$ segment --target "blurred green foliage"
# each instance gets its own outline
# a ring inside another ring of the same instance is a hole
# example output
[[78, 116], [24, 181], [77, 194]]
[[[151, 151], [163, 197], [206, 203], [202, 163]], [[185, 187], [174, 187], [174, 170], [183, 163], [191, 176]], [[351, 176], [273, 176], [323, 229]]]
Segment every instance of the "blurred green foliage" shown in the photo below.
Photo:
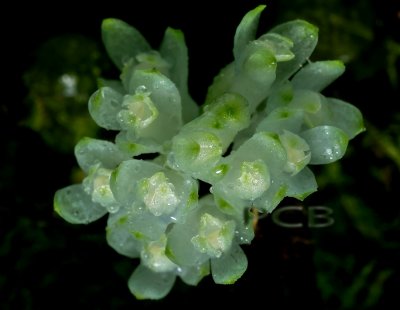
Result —
[[96, 42], [79, 35], [63, 35], [46, 41], [39, 49], [37, 53], [37, 60], [24, 76], [26, 86], [29, 90], [27, 101], [30, 111], [29, 115], [25, 121], [26, 125], [40, 134], [49, 146], [60, 151], [71, 153], [75, 144], [84, 136], [96, 136], [97, 127], [90, 117], [87, 110], [87, 103], [90, 96], [97, 88], [97, 80], [100, 76], [102, 65], [104, 65], [104, 56], [100, 52]]

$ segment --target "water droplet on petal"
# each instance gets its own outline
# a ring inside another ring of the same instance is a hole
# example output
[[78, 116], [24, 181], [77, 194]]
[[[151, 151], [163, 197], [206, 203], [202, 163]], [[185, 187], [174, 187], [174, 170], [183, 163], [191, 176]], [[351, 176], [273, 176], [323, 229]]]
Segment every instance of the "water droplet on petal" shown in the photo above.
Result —
[[137, 87], [135, 91], [137, 93], [143, 93], [147, 92], [147, 89], [145, 85], [141, 85]]
[[108, 205], [107, 210], [111, 213], [117, 213], [115, 212], [119, 211], [119, 205], [115, 204], [113, 204], [109, 206]]

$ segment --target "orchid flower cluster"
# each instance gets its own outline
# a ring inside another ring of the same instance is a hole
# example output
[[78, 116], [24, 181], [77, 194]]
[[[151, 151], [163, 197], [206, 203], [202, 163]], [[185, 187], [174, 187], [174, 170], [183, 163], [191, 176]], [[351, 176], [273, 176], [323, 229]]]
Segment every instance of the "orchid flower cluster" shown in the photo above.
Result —
[[[91, 97], [88, 104], [90, 115], [99, 126], [116, 133], [113, 142], [85, 137], [75, 147], [77, 162], [86, 175], [81, 184], [74, 184], [57, 191], [54, 200], [54, 210], [67, 221], [75, 224], [86, 224], [107, 215], [106, 240], [116, 252], [131, 258], [140, 258], [140, 263], [128, 280], [129, 290], [139, 299], [161, 299], [169, 293], [177, 277], [189, 285], [197, 285], [202, 278], [210, 273], [216, 284], [232, 284], [242, 276], [248, 263], [241, 245], [250, 244], [254, 236], [253, 220], [254, 212], [271, 213], [286, 196], [301, 200], [317, 190], [316, 178], [308, 166], [331, 163], [341, 158], [345, 153], [348, 141], [364, 130], [361, 112], [355, 107], [339, 99], [325, 97], [320, 92], [345, 71], [341, 61], [323, 61], [311, 62], [309, 58], [317, 43], [318, 29], [306, 21], [296, 20], [281, 24], [256, 38], [259, 17], [265, 6], [258, 6], [244, 16], [235, 33], [233, 52], [234, 60], [220, 71], [209, 88], [205, 102], [200, 108], [190, 96], [187, 88], [188, 70], [188, 55], [182, 31], [168, 28], [157, 52], [136, 29], [118, 19], [105, 19], [102, 24], [102, 38], [110, 58], [121, 71], [120, 80], [99, 80], [100, 87]], [[209, 193], [199, 198], [199, 182], [209, 185]], [[157, 153], [153, 160], [143, 160], [141, 155]]]

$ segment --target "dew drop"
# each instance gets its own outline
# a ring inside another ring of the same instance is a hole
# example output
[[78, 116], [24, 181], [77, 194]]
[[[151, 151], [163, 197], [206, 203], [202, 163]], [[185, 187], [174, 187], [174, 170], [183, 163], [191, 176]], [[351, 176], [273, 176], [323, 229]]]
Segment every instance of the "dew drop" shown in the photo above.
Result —
[[114, 213], [115, 213], [119, 211], [119, 206], [117, 204], [113, 204], [113, 205], [108, 206], [107, 210], [109, 211], [107, 212]]
[[148, 90], [147, 89], [145, 85], [141, 85], [137, 87], [135, 91], [137, 93], [144, 93]]
[[215, 171], [215, 174], [219, 175], [222, 174], [223, 170], [221, 169], [219, 169]]

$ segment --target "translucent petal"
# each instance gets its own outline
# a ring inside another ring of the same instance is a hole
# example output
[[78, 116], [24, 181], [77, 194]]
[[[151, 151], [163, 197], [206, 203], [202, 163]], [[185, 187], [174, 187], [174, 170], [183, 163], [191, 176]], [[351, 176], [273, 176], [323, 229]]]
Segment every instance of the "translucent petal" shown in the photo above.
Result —
[[256, 131], [256, 128], [265, 117], [265, 115], [264, 111], [259, 111], [259, 113], [254, 113], [251, 117], [250, 125], [246, 128], [242, 130], [235, 136], [232, 147], [232, 151], [234, 151], [239, 148], [242, 144], [253, 136]]
[[293, 95], [293, 99], [289, 104], [289, 108], [300, 109], [307, 113], [314, 114], [319, 112], [323, 114], [324, 113], [323, 108], [324, 103], [325, 99], [322, 95], [316, 92], [305, 89], [295, 89]]
[[288, 107], [290, 103], [293, 99], [294, 95], [293, 87], [290, 81], [285, 81], [278, 85], [277, 85], [271, 89], [271, 93], [267, 100], [266, 109], [266, 113], [268, 114], [270, 113], [277, 108]]
[[89, 100], [89, 112], [94, 121], [101, 127], [110, 130], [120, 130], [121, 127], [117, 120], [117, 113], [120, 111], [123, 97], [122, 94], [109, 87], [103, 87], [93, 93]]
[[250, 114], [248, 102], [244, 97], [234, 93], [225, 93], [204, 107], [204, 113], [192, 121], [188, 123], [183, 127], [181, 132], [195, 132], [201, 130], [203, 130], [218, 137], [221, 142], [223, 151], [227, 149], [238, 132], [248, 126], [250, 122]]
[[[217, 189], [213, 189], [212, 191], [214, 198], [215, 204], [220, 212], [227, 215], [229, 219], [233, 219], [236, 223], [235, 232], [235, 239], [237, 243], [242, 244], [249, 244], [254, 237], [253, 222], [253, 214], [250, 210], [251, 204], [247, 201], [240, 199], [235, 198], [231, 193], [224, 193], [220, 194]], [[220, 189], [221, 187], [217, 188]]]
[[100, 88], [104, 87], [108, 87], [121, 94], [125, 94], [126, 92], [126, 91], [121, 81], [119, 80], [113, 80], [101, 78], [99, 78], [98, 81], [98, 87]]
[[136, 70], [156, 70], [158, 71], [164, 75], [168, 76], [171, 65], [161, 57], [160, 53], [157, 51], [152, 50], [152, 51], [147, 52], [143, 53], [139, 53], [135, 58], [136, 60], [136, 64], [134, 68]]
[[287, 182], [288, 186], [288, 190], [286, 195], [289, 197], [293, 197], [300, 200], [304, 199], [312, 193], [317, 191], [317, 183], [314, 175], [312, 171], [307, 167], [306, 167], [297, 174], [288, 178]]
[[175, 186], [169, 180], [165, 175], [164, 172], [157, 172], [150, 177], [142, 179], [138, 184], [139, 188], [140, 195], [143, 199], [146, 206], [151, 213], [156, 216], [170, 214], [175, 211], [180, 202], [179, 198], [175, 190]]
[[235, 239], [235, 241], [239, 244], [250, 244], [253, 239], [255, 235], [253, 225], [254, 215], [252, 211], [248, 208], [242, 212], [241, 216], [237, 217], [234, 218], [236, 222]]
[[162, 168], [156, 164], [148, 161], [132, 159], [122, 162], [116, 170], [112, 174], [110, 182], [110, 186], [116, 200], [123, 205], [127, 207], [132, 208], [136, 203], [139, 207], [141, 204], [140, 197], [137, 196], [137, 182], [144, 178], [149, 177], [157, 172], [159, 172]]
[[281, 175], [277, 175], [272, 181], [270, 186], [268, 190], [259, 198], [252, 202], [252, 206], [256, 208], [262, 212], [272, 212], [279, 204], [284, 198], [287, 194], [287, 190], [288, 186], [285, 182], [285, 178]]
[[136, 58], [131, 58], [125, 63], [120, 75], [121, 82], [123, 86], [123, 87], [126, 91], [123, 93], [128, 93], [129, 95], [129, 88], [130, 82], [134, 73], [136, 70], [136, 64], [137, 66]]
[[107, 242], [114, 250], [120, 254], [131, 258], [135, 258], [140, 256], [140, 250], [142, 243], [137, 240], [129, 230], [129, 216], [124, 209], [118, 213], [110, 214], [108, 220], [106, 230], [106, 238]]
[[207, 258], [206, 254], [201, 253], [196, 249], [191, 240], [196, 234], [198, 230], [199, 224], [197, 220], [196, 221], [197, 215], [193, 215], [188, 217], [184, 223], [178, 223], [174, 225], [167, 235], [168, 238], [166, 250], [166, 255], [174, 262], [180, 266], [187, 267], [197, 265], [205, 261]]
[[110, 179], [112, 172], [112, 170], [100, 167], [100, 163], [96, 165], [91, 167], [88, 175], [82, 182], [83, 187], [86, 193], [88, 193], [91, 197], [93, 202], [98, 203], [107, 209], [110, 213], [114, 213], [118, 211], [121, 206], [115, 199], [110, 187]]
[[138, 88], [133, 95], [125, 95], [123, 99], [122, 108], [117, 115], [117, 120], [120, 125], [122, 129], [127, 131], [129, 135], [135, 138], [143, 135], [143, 131], [150, 126], [152, 126], [159, 116], [159, 112], [150, 97], [150, 92]]
[[269, 188], [271, 180], [269, 170], [264, 161], [260, 159], [252, 161], [245, 160], [234, 166], [228, 174], [218, 185], [223, 187], [228, 194], [246, 200], [253, 200], [259, 197]]
[[269, 45], [273, 52], [277, 61], [280, 62], [284, 61], [288, 61], [294, 58], [296, 56], [290, 51], [293, 47], [293, 42], [289, 39], [276, 33], [267, 33], [258, 38], [258, 40], [265, 42]]
[[214, 77], [213, 82], [208, 89], [206, 98], [205, 102], [205, 106], [220, 96], [229, 91], [235, 78], [235, 68], [234, 63], [230, 63], [225, 67]]
[[228, 250], [231, 246], [234, 235], [235, 227], [235, 222], [231, 220], [225, 221], [208, 213], [203, 213], [200, 218], [200, 224], [198, 232], [191, 240], [195, 247], [199, 252], [204, 253], [211, 257], [219, 257]]
[[74, 184], [59, 190], [55, 193], [54, 202], [54, 210], [65, 220], [73, 224], [87, 224], [96, 220], [100, 218], [106, 214], [107, 210], [99, 204], [92, 202], [91, 198], [83, 189], [82, 184]]
[[293, 132], [299, 132], [304, 120], [304, 114], [303, 110], [286, 107], [277, 108], [267, 115], [259, 124], [256, 129], [257, 132], [264, 131], [270, 131], [278, 133], [282, 133], [284, 129]]
[[137, 29], [118, 19], [109, 18], [104, 20], [101, 26], [102, 32], [102, 39], [107, 52], [114, 63], [121, 70], [128, 61], [139, 53], [149, 51], [151, 48], [146, 40]]
[[191, 285], [196, 285], [200, 282], [202, 278], [210, 274], [210, 263], [208, 259], [207, 261], [201, 264], [191, 267], [184, 267], [180, 268], [180, 270], [178, 274], [180, 277], [186, 284]]
[[271, 33], [276, 33], [285, 37], [292, 41], [294, 45], [292, 49], [293, 54], [296, 55], [292, 60], [280, 63], [277, 69], [277, 75], [275, 83], [279, 84], [290, 77], [294, 73], [303, 65], [310, 56], [314, 50], [318, 40], [318, 28], [315, 26], [303, 20], [294, 20], [278, 25], [268, 32]]
[[172, 272], [177, 270], [178, 266], [173, 263], [165, 254], [166, 241], [166, 237], [163, 233], [160, 238], [157, 240], [146, 242], [142, 251], [141, 252], [141, 263], [148, 268], [153, 271], [158, 272]]
[[204, 114], [210, 114], [215, 117], [219, 124], [214, 124], [214, 127], [221, 129], [229, 128], [233, 130], [238, 131], [248, 126], [250, 119], [250, 113], [248, 107], [248, 102], [242, 97], [236, 94], [232, 93], [226, 93], [219, 97], [209, 105], [208, 105]]
[[198, 186], [197, 182], [188, 175], [169, 169], [152, 162], [134, 159], [125, 161], [113, 172], [110, 182], [110, 186], [116, 200], [126, 207], [134, 212], [144, 212], [146, 209], [152, 216], [161, 217], [161, 221], [168, 223], [180, 221], [189, 212], [197, 206]]
[[169, 157], [169, 164], [175, 168], [190, 174], [195, 177], [201, 179], [207, 179], [212, 169], [221, 157], [223, 152], [220, 139], [215, 135], [208, 132], [200, 131], [195, 132], [182, 132], [173, 138], [172, 145], [172, 150]]
[[350, 104], [339, 99], [331, 98], [327, 98], [328, 100], [329, 107], [332, 112], [331, 118], [328, 122], [328, 126], [329, 125], [337, 127], [341, 129], [348, 135], [349, 139], [353, 138], [357, 135], [365, 130], [363, 122], [363, 118], [361, 113], [359, 109], [353, 105]]
[[129, 154], [126, 154], [119, 150], [117, 146], [110, 142], [103, 140], [95, 139], [86, 137], [81, 139], [75, 147], [75, 155], [79, 165], [84, 172], [88, 173], [90, 168], [99, 163], [101, 167], [109, 169], [114, 169], [118, 164], [124, 160], [129, 158]]
[[264, 161], [270, 171], [271, 175], [273, 175], [274, 171], [280, 171], [285, 164], [287, 159], [286, 152], [283, 147], [279, 139], [279, 136], [273, 133], [269, 132], [259, 132], [255, 134], [236, 151], [236, 152], [226, 158], [232, 158], [232, 165], [237, 165], [237, 163], [244, 161], [252, 161], [260, 159]]
[[168, 62], [171, 67], [169, 71], [169, 77], [176, 85], [180, 92], [182, 99], [182, 111], [183, 121], [186, 123], [198, 116], [199, 108], [190, 96], [188, 92], [188, 53], [183, 33], [179, 30], [170, 28], [167, 28], [160, 48], [160, 52], [164, 59]]
[[140, 139], [136, 138], [134, 139], [130, 139], [130, 134], [126, 131], [121, 131], [116, 135], [115, 143], [120, 150], [127, 154], [131, 157], [137, 156], [143, 154], [156, 153], [160, 153], [162, 150], [162, 146], [154, 141], [150, 139]]
[[169, 222], [165, 221], [161, 218], [155, 216], [146, 210], [142, 210], [141, 212], [130, 212], [128, 219], [128, 227], [129, 231], [138, 241], [143, 242], [147, 242], [157, 240], [159, 240], [165, 232]]
[[257, 29], [260, 15], [266, 6], [264, 5], [259, 5], [254, 9], [248, 12], [243, 18], [237, 28], [234, 39], [234, 45], [233, 52], [235, 59], [238, 59], [241, 54], [249, 42], [255, 39]]
[[139, 300], [144, 299], [160, 299], [164, 297], [169, 293], [173, 286], [176, 277], [174, 273], [170, 272], [164, 272], [158, 273], [150, 270], [142, 265], [139, 265], [135, 270], [131, 276], [128, 281], [128, 286], [132, 294]]
[[292, 79], [291, 81], [294, 87], [298, 89], [307, 89], [319, 92], [329, 85], [340, 76], [344, 73], [345, 69], [344, 65], [341, 61], [337, 60], [331, 61], [320, 61], [309, 63], [302, 68]]
[[[278, 135], [268, 132], [259, 132], [242, 144], [239, 148], [224, 159], [231, 168], [226, 174], [224, 178], [213, 184], [213, 188], [217, 195], [226, 201], [231, 205], [236, 205], [233, 199], [246, 199], [248, 204], [252, 201], [257, 201], [259, 206], [263, 210], [270, 207], [275, 207], [275, 204], [280, 202], [284, 196], [284, 191], [282, 196], [281, 183], [280, 179], [284, 168], [287, 162], [287, 157], [286, 152], [279, 139]], [[261, 161], [266, 168], [255, 169], [257, 172], [249, 179], [260, 183], [255, 187], [256, 191], [248, 188], [251, 184], [247, 187], [243, 186], [242, 190], [237, 190], [233, 184], [241, 184], [240, 178], [243, 174], [241, 168], [244, 162], [250, 162], [257, 163]], [[243, 196], [243, 190], [247, 192]]]
[[286, 130], [284, 130], [282, 134], [279, 136], [280, 140], [286, 151], [287, 155], [287, 162], [284, 168], [285, 171], [294, 175], [301, 171], [309, 162], [311, 157], [309, 145], [298, 135]]
[[185, 173], [180, 173], [174, 170], [166, 168], [163, 171], [166, 177], [171, 184], [173, 184], [173, 189], [178, 201], [179, 201], [173, 213], [169, 214], [170, 218], [174, 222], [184, 221], [188, 213], [189, 213], [197, 207], [198, 201], [198, 181], [194, 179], [189, 175]]
[[217, 208], [223, 213], [236, 217], [242, 216], [245, 208], [248, 207], [248, 203], [242, 199], [236, 194], [232, 195], [233, 191], [231, 186], [225, 181], [221, 183], [217, 183], [210, 189], [214, 197]]
[[181, 100], [180, 95], [178, 90], [172, 81], [157, 71], [153, 70], [136, 70], [133, 75], [129, 87], [129, 92], [132, 94], [139, 91], [148, 93], [151, 101], [158, 113], [156, 119], [149, 125], [136, 132], [137, 136], [143, 138], [150, 138], [160, 143], [162, 143], [171, 138], [176, 134], [182, 125]]
[[[350, 140], [360, 133], [365, 130], [362, 115], [358, 108], [348, 103], [338, 99], [332, 98], [327, 98], [317, 93], [315, 93], [307, 99], [307, 96], [302, 99], [298, 98], [297, 102], [302, 101], [310, 107], [314, 105], [319, 107], [305, 117], [305, 125], [310, 128], [317, 126], [327, 125], [337, 127], [343, 130], [348, 136]], [[300, 90], [295, 92], [297, 94], [306, 94], [308, 92], [310, 96], [312, 92]], [[316, 99], [314, 104], [312, 104], [312, 97]], [[318, 105], [316, 104], [318, 99], [319, 101]]]
[[232, 284], [236, 282], [243, 274], [246, 271], [248, 263], [246, 256], [240, 246], [233, 242], [231, 250], [224, 254], [219, 258], [215, 258], [211, 259], [211, 264], [212, 276], [215, 283], [220, 284]]
[[253, 113], [262, 100], [266, 98], [270, 91], [270, 87], [274, 81], [276, 76], [277, 61], [274, 53], [271, 47], [263, 41], [252, 41], [246, 48], [240, 57], [235, 63], [236, 71], [236, 75], [229, 90], [230, 91], [241, 95], [246, 98], [249, 103], [250, 112]]
[[311, 157], [310, 164], [327, 164], [338, 160], [344, 156], [348, 143], [348, 137], [346, 133], [342, 130], [338, 128], [330, 126], [319, 126], [305, 131], [300, 134], [306, 141], [309, 144], [311, 152]]

